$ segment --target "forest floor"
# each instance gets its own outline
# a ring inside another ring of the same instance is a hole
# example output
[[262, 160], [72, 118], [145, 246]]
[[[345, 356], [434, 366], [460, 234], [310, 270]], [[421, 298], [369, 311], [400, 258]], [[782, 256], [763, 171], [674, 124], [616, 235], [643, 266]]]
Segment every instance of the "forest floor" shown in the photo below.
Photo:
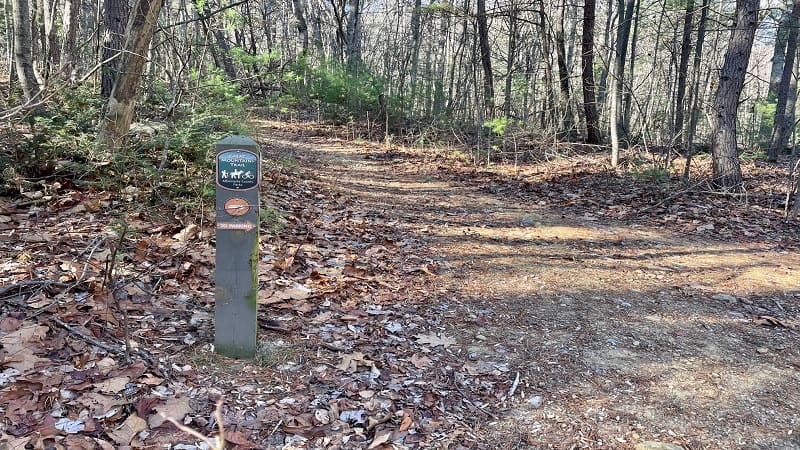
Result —
[[[524, 165], [477, 168], [451, 156], [453, 152], [386, 146], [353, 138], [346, 127], [262, 120], [256, 135], [265, 158], [259, 304], [260, 342], [256, 361], [235, 361], [213, 354], [213, 214], [196, 211], [176, 219], [140, 213], [126, 218], [132, 231], [119, 250], [125, 254], [117, 275], [123, 293], [110, 303], [102, 285], [103, 265], [114, 245], [104, 214], [115, 204], [136, 203], [137, 190], [127, 189], [128, 199], [101, 192], [55, 191], [46, 204], [8, 199], [0, 204], [0, 345], [0, 448], [46, 447], [87, 448], [142, 447], [202, 448], [196, 439], [164, 422], [161, 412], [208, 436], [218, 428], [213, 403], [224, 398], [220, 415], [229, 445], [238, 448], [430, 448], [799, 449], [800, 438], [800, 224], [785, 222], [774, 192], [781, 181], [780, 171], [747, 163], [748, 197], [720, 196], [699, 186], [686, 190], [607, 169], [602, 155], [572, 153]], [[133, 364], [123, 362], [124, 325], [128, 324]]]

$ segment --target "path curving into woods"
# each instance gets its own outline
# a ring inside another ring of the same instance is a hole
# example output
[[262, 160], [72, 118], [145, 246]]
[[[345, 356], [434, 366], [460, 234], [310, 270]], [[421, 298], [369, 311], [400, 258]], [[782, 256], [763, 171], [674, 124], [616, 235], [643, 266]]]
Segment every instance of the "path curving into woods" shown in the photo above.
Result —
[[[370, 295], [384, 300], [386, 309], [412, 302], [431, 330], [455, 344], [430, 347], [424, 355], [433, 361], [432, 377], [450, 377], [454, 381], [449, 395], [462, 397], [460, 410], [434, 409], [434, 419], [453, 422], [454, 435], [434, 440], [437, 446], [455, 448], [747, 448], [800, 449], [800, 335], [800, 258], [796, 248], [756, 239], [747, 242], [679, 232], [668, 228], [567, 213], [535, 194], [471, 179], [470, 170], [438, 153], [352, 140], [345, 128], [263, 121], [257, 137], [267, 154], [295, 156], [311, 190], [338, 198], [340, 207], [352, 209], [352, 222], [371, 223], [413, 244], [395, 248], [401, 262], [375, 268], [374, 276], [385, 280]], [[317, 211], [319, 221], [338, 208], [328, 203]], [[391, 345], [370, 349], [377, 354], [396, 352]], [[679, 447], [656, 447], [656, 442]]]

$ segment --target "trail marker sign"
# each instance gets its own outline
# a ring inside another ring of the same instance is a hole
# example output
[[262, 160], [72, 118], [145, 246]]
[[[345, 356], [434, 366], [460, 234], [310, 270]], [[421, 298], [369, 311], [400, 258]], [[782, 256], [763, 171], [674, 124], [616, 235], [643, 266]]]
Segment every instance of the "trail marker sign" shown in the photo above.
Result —
[[215, 349], [217, 353], [234, 358], [254, 358], [256, 346], [259, 245], [259, 189], [261, 174], [261, 155], [257, 144], [250, 138], [243, 136], [232, 136], [219, 141], [216, 146], [216, 253], [215, 276]]

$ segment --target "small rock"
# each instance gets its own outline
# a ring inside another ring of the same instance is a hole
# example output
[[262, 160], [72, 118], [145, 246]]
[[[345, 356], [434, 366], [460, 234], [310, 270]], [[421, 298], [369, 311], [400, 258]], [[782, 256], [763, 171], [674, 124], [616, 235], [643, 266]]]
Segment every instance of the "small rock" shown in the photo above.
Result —
[[764, 347], [758, 347], [757, 350], [757, 352], [761, 354], [765, 354], [769, 352], [769, 349]]
[[528, 404], [533, 408], [539, 408], [542, 404], [543, 400], [541, 396], [534, 396], [528, 400]]
[[635, 450], [683, 450], [683, 447], [675, 444], [662, 442], [652, 441], [645, 441], [635, 445]]
[[536, 225], [536, 223], [533, 217], [526, 215], [527, 216], [523, 216], [520, 220], [520, 225], [523, 227], [532, 227]]
[[727, 294], [719, 293], [721, 294], [715, 294], [712, 298], [712, 299], [720, 301], [732, 302], [736, 302], [738, 300], [735, 296]]
[[488, 338], [487, 337], [481, 334], [478, 334], [474, 337], [478, 340], [480, 341], [484, 341]]

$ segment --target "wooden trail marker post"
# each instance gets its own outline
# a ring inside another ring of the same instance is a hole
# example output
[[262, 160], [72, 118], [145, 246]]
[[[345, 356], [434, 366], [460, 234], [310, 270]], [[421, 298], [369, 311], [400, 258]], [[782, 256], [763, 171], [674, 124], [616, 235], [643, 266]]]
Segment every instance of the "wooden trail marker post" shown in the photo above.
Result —
[[257, 144], [252, 139], [242, 136], [232, 136], [219, 141], [216, 146], [216, 253], [215, 276], [215, 351], [220, 354], [236, 358], [254, 358], [256, 345], [259, 244], [259, 189], [261, 174], [261, 155]]

